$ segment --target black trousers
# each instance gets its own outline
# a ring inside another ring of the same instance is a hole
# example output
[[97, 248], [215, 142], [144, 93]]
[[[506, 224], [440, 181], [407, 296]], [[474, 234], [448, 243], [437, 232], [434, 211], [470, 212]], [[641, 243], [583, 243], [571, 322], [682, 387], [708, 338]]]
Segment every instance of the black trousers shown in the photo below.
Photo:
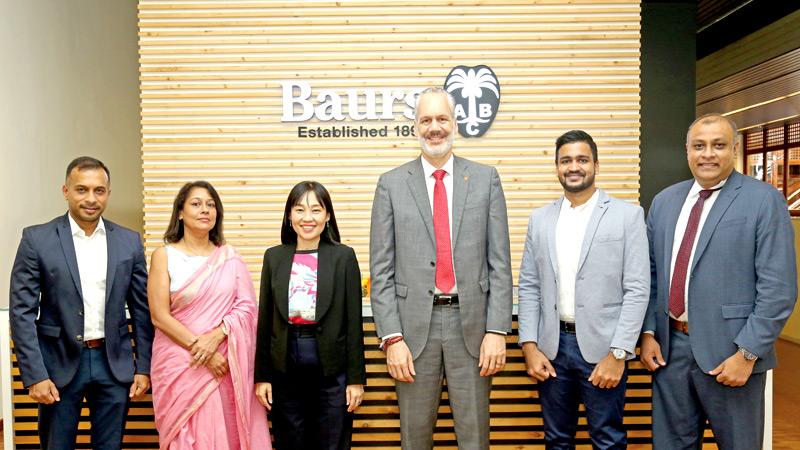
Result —
[[315, 337], [290, 331], [288, 342], [288, 356], [287, 372], [283, 374], [275, 374], [273, 381], [273, 407], [271, 415], [276, 450], [342, 450], [350, 448], [352, 429], [353, 415], [347, 412], [346, 397], [346, 379], [344, 373], [332, 376], [323, 376], [322, 369], [318, 355], [318, 345]]

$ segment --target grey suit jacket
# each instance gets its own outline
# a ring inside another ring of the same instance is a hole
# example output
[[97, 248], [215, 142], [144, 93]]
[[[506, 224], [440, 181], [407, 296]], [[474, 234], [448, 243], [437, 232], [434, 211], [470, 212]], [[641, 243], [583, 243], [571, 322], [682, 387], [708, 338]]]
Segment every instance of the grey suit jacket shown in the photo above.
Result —
[[[734, 171], [720, 191], [699, 234], [694, 257], [689, 271], [688, 308], [690, 342], [696, 362], [706, 372], [712, 370], [742, 346], [759, 356], [754, 368], [756, 373], [776, 367], [774, 343], [792, 312], [797, 296], [797, 280], [793, 231], [784, 197], [771, 186]], [[694, 180], [692, 179], [667, 187], [654, 198], [647, 220], [652, 276], [650, 301], [643, 329], [654, 331], [664, 357], [669, 362], [669, 327], [668, 304], [673, 240], [678, 217]]]
[[[600, 189], [597, 204], [591, 215], [583, 240], [575, 283], [575, 318], [577, 339], [582, 356], [588, 363], [596, 363], [606, 356], [612, 347], [626, 350], [632, 359], [648, 303], [650, 283], [648, 268], [648, 245], [642, 208], [608, 196]], [[539, 349], [551, 360], [555, 358], [559, 344], [559, 325], [556, 242], [556, 228], [564, 197], [548, 205], [533, 211], [530, 218], [519, 278], [519, 342], [536, 342]]]
[[[378, 336], [402, 332], [414, 359], [421, 353], [427, 341], [435, 286], [435, 239], [431, 209], [421, 162], [419, 158], [381, 175], [377, 186], [373, 203], [370, 236], [371, 303]], [[512, 281], [506, 205], [500, 179], [496, 169], [454, 156], [451, 238], [460, 305], [460, 315], [466, 347], [473, 356], [478, 357], [485, 330], [511, 331]]]

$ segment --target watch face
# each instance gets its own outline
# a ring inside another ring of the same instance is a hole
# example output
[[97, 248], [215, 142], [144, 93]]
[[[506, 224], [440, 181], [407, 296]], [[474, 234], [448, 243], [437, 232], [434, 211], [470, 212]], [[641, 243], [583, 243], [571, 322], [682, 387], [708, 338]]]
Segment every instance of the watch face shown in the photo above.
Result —
[[613, 355], [615, 358], [616, 359], [620, 360], [625, 358], [626, 354], [625, 350], [621, 349], [614, 349], [613, 351]]

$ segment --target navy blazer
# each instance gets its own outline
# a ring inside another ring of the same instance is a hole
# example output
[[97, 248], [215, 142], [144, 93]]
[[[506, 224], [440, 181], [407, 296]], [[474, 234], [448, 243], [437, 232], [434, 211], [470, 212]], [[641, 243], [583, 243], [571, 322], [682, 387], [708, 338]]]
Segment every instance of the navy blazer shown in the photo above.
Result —
[[[797, 278], [793, 231], [784, 197], [770, 185], [733, 171], [720, 191], [697, 238], [695, 254], [689, 271], [688, 312], [692, 352], [699, 367], [708, 373], [742, 347], [758, 355], [754, 374], [776, 367], [774, 343], [793, 310], [797, 295]], [[676, 223], [694, 179], [667, 187], [654, 198], [647, 220], [652, 275], [650, 301], [643, 331], [653, 330], [667, 363], [669, 356], [669, 326], [668, 305], [672, 252]]]
[[[10, 315], [12, 336], [23, 382], [26, 387], [49, 378], [59, 388], [69, 383], [77, 372], [83, 345], [84, 311], [80, 278], [69, 220], [66, 214], [47, 223], [33, 226], [24, 229], [12, 270], [10, 286]], [[146, 291], [147, 273], [142, 242], [138, 233], [104, 219], [107, 242], [106, 300], [104, 325], [106, 354], [112, 374], [121, 383], [132, 383], [134, 373], [149, 374], [151, 349], [154, 330], [150, 318]], [[126, 303], [133, 321], [133, 335], [129, 331], [125, 309]]]
[[[316, 333], [323, 374], [328, 376], [346, 372], [346, 384], [366, 384], [365, 360], [363, 338], [361, 278], [358, 264], [354, 250], [346, 245], [320, 242], [318, 253], [317, 298], [315, 313], [316, 319]], [[271, 382], [274, 372], [287, 373], [287, 345], [289, 328], [288, 305], [288, 290], [296, 245], [280, 245], [268, 249], [265, 253], [262, 267], [255, 367], [255, 382]]]

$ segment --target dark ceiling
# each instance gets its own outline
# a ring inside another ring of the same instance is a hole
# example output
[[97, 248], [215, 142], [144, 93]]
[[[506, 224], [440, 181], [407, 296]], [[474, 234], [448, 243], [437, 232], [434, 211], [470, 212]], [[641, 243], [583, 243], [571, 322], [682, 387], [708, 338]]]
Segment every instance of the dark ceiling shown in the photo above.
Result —
[[795, 11], [800, 9], [800, 0], [706, 0], [688, 1], [666, 0], [641, 0], [645, 3], [697, 3], [697, 59], [700, 59], [758, 30]]

